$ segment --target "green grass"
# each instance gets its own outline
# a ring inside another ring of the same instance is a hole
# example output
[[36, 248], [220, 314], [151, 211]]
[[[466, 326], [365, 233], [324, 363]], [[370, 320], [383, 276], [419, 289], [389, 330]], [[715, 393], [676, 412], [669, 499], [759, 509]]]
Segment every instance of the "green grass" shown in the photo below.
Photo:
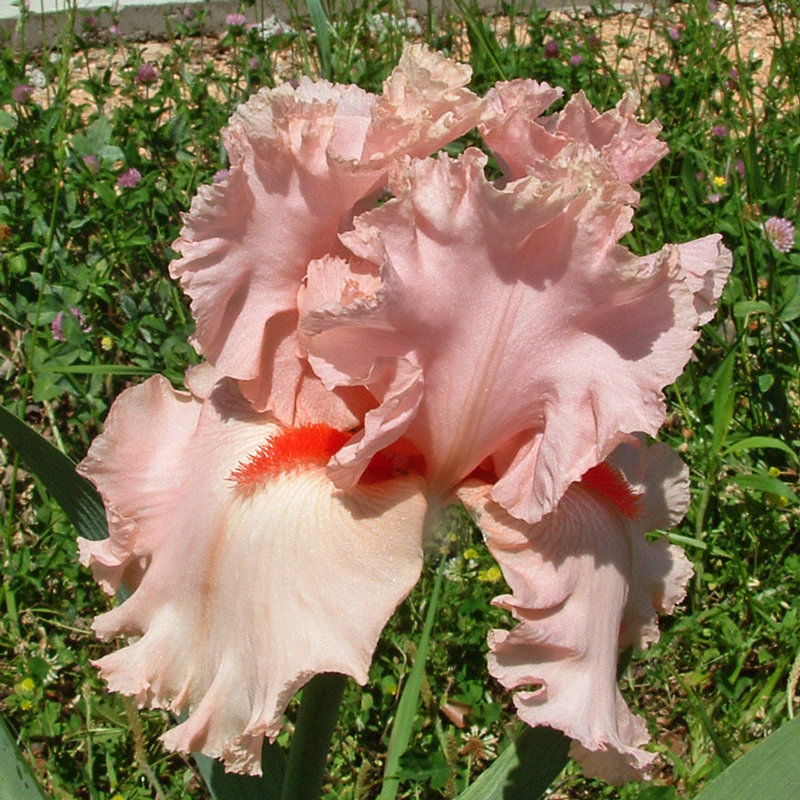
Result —
[[[397, 5], [313, 4], [314, 20], [293, 15], [291, 31], [266, 39], [241, 28], [213, 37], [201, 14], [170, 18], [170, 37], [147, 76], [147, 51], [108, 32], [111, 16], [82, 21], [42, 53], [4, 42], [0, 48], [0, 399], [77, 460], [83, 456], [116, 394], [128, 383], [158, 371], [180, 385], [186, 364], [197, 358], [186, 341], [192, 325], [185, 298], [167, 275], [173, 241], [195, 189], [227, 165], [217, 135], [235, 106], [255, 90], [308, 71], [378, 91], [410, 34], [472, 64], [478, 93], [502, 78], [533, 77], [585, 94], [600, 109], [615, 104], [629, 87], [640, 91], [643, 118], [659, 118], [671, 153], [640, 182], [642, 199], [628, 246], [641, 253], [717, 231], [734, 254], [734, 270], [715, 321], [707, 326], [684, 375], [669, 392], [671, 414], [661, 436], [680, 450], [692, 471], [693, 503], [675, 537], [696, 565], [685, 605], [663, 623], [662, 642], [634, 658], [622, 682], [626, 697], [648, 720], [662, 767], [652, 786], [605, 787], [568, 770], [559, 783], [558, 797], [664, 800], [687, 797], [789, 717], [788, 687], [800, 640], [800, 506], [797, 500], [800, 432], [800, 251], [780, 252], [764, 237], [761, 225], [771, 215], [797, 221], [800, 154], [800, 2], [762, 3], [776, 43], [769, 68], [749, 54], [737, 7], [696, 2], [658, 10], [641, 24], [650, 46], [633, 72], [625, 64], [633, 43], [632, 22], [601, 6], [589, 14], [560, 16], [508, 2], [486, 19], [466, 2], [417, 18], [418, 35]], [[202, 798], [205, 794], [192, 762], [167, 754], [157, 741], [167, 719], [106, 693], [89, 662], [104, 652], [88, 625], [107, 602], [75, 557], [74, 532], [63, 514], [7, 449], [2, 450], [3, 582], [0, 598], [0, 708], [45, 787], [56, 798]], [[486, 674], [487, 629], [506, 625], [505, 614], [489, 604], [504, 587], [472, 524], [455, 511], [420, 583], [384, 632], [366, 688], [348, 685], [329, 763], [329, 797], [356, 800], [376, 797], [400, 692], [409, 679], [440, 559], [445, 557], [444, 582], [408, 749], [401, 760], [400, 798], [451, 798], [489, 762], [510, 734], [511, 700]], [[31, 82], [30, 69], [40, 70], [47, 84], [25, 103], [12, 101], [14, 87]], [[462, 729], [438, 711], [448, 700], [470, 708]], [[116, 180], [130, 168], [142, 175], [136, 187], [119, 187]], [[30, 29], [38, 20], [27, 13], [20, 24]], [[262, 8], [250, 7], [251, 19], [267, 16]], [[61, 335], [50, 328], [60, 313]]]

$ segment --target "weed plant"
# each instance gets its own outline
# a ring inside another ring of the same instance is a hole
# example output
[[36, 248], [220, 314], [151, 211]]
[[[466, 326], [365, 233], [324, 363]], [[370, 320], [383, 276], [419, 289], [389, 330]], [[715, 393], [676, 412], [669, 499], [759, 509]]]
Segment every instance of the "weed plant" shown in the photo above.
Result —
[[[790, 233], [768, 235], [770, 217], [798, 221], [797, 181], [800, 158], [800, 3], [767, 1], [745, 9], [701, 0], [624, 15], [604, 6], [561, 14], [505, 2], [489, 17], [463, 2], [413, 17], [392, 3], [339, 5], [330, 0], [328, 29], [296, 12], [279, 27], [264, 7], [242, 8], [254, 28], [233, 20], [222, 35], [210, 32], [200, 5], [168, 18], [168, 39], [149, 46], [126, 41], [107, 11], [85, 19], [68, 9], [57, 41], [38, 50], [24, 46], [39, 20], [22, 8], [17, 36], [0, 47], [0, 351], [2, 404], [26, 418], [76, 460], [82, 458], [115, 395], [128, 383], [160, 371], [180, 386], [185, 367], [196, 357], [187, 343], [191, 322], [185, 299], [167, 275], [173, 241], [195, 189], [227, 166], [218, 133], [236, 105], [257, 89], [310, 72], [377, 91], [409, 37], [472, 63], [476, 92], [502, 79], [536, 76], [607, 109], [632, 88], [640, 93], [642, 118], [661, 120], [671, 153], [642, 181], [636, 233], [625, 243], [640, 254], [719, 230], [735, 256], [734, 271], [715, 321], [707, 326], [685, 375], [669, 392], [671, 414], [664, 433], [692, 468], [693, 503], [674, 538], [693, 559], [696, 572], [685, 603], [664, 626], [661, 643], [633, 657], [622, 684], [630, 703], [647, 717], [663, 766], [654, 783], [611, 789], [567, 770], [552, 797], [666, 800], [693, 796], [697, 789], [793, 714], [800, 633], [800, 507], [797, 494], [800, 445], [800, 254]], [[74, 533], [63, 514], [8, 449], [2, 451], [3, 583], [0, 592], [0, 705], [37, 775], [54, 798], [203, 798], [204, 790], [191, 761], [167, 754], [157, 742], [166, 714], [144, 711], [105, 691], [89, 662], [105, 651], [89, 631], [90, 619], [108, 603], [76, 559]], [[489, 601], [504, 590], [501, 576], [469, 520], [454, 511], [430, 555], [430, 569], [385, 631], [366, 687], [348, 686], [329, 766], [328, 797], [352, 800], [375, 797], [397, 698], [411, 667], [438, 565], [444, 559], [444, 587], [410, 750], [402, 762], [401, 798], [450, 798], [495, 757], [509, 739], [513, 705], [485, 671], [486, 632], [508, 621]], [[755, 53], [743, 29], [756, 18], [770, 41]]]

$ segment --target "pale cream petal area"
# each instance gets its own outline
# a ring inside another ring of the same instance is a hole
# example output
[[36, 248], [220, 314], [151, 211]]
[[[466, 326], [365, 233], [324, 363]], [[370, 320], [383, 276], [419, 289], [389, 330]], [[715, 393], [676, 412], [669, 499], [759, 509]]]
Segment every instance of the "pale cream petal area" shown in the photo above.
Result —
[[111, 690], [135, 696], [140, 704], [189, 714], [186, 720], [163, 737], [170, 750], [203, 752], [224, 759], [228, 770], [258, 774], [262, 738], [277, 736], [288, 701], [314, 674], [339, 671], [363, 683], [382, 627], [418, 579], [422, 563], [421, 545], [427, 505], [422, 478], [400, 477], [357, 487], [345, 494], [333, 485], [322, 466], [300, 465], [267, 477], [261, 483], [244, 488], [230, 479], [231, 473], [280, 428], [272, 417], [251, 411], [230, 382], [221, 382], [204, 402], [174, 390], [160, 377], [125, 392], [112, 410], [107, 430], [96, 442], [80, 470], [98, 485], [108, 508], [112, 536], [103, 543], [82, 543], [83, 558], [110, 589], [135, 571], [130, 599], [95, 620], [95, 632], [107, 641], [121, 634], [132, 638], [96, 663]]

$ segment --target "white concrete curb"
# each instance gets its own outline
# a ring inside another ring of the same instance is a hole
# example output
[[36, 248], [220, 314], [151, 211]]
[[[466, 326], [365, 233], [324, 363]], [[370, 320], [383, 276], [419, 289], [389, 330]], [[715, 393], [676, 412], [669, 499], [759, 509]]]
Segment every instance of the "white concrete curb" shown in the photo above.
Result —
[[[29, 9], [25, 16], [24, 33], [26, 46], [38, 46], [43, 42], [52, 42], [74, 14], [76, 30], [82, 30], [93, 20], [100, 35], [114, 23], [124, 38], [141, 41], [166, 35], [169, 25], [177, 23], [183, 16], [185, 8], [192, 9], [196, 13], [202, 10], [207, 11], [207, 28], [216, 31], [225, 30], [225, 17], [240, 10], [239, 0], [118, 0], [111, 2], [99, 0], [62, 0], [29, 0]], [[20, 13], [18, 4], [12, 0], [0, 0], [0, 35], [17, 40], [20, 36]], [[279, 17], [288, 19], [287, 7], [280, 2], [275, 4]], [[255, 9], [246, 9], [247, 22], [255, 22]]]
[[[26, 46], [38, 47], [44, 42], [51, 43], [70, 18], [70, 10], [74, 5], [76, 29], [81, 30], [89, 19], [94, 17], [99, 33], [116, 23], [122, 37], [138, 41], [165, 36], [170, 20], [177, 22], [187, 8], [197, 11], [204, 9], [208, 12], [207, 27], [213, 31], [224, 31], [226, 15], [241, 11], [239, 0], [105, 0], [27, 0], [29, 10], [26, 15], [24, 34]], [[19, 24], [20, 20], [19, 3], [26, 0], [0, 0], [0, 36], [18, 40], [20, 35]], [[259, 17], [275, 13], [281, 20], [288, 20], [290, 16], [285, 0], [268, 0], [258, 11]], [[593, 0], [533, 0], [540, 8], [569, 9], [590, 5]], [[620, 10], [628, 11], [641, 9], [655, 0], [634, 1], [616, 3]], [[407, 7], [427, 14], [427, 0], [408, 0]], [[489, 12], [500, 6], [500, 0], [478, 0]], [[249, 22], [257, 22], [255, 6], [244, 11]], [[305, 5], [302, 0], [298, 0], [291, 5], [297, 11], [305, 14]], [[447, 6], [447, 0], [434, 0], [435, 7]]]

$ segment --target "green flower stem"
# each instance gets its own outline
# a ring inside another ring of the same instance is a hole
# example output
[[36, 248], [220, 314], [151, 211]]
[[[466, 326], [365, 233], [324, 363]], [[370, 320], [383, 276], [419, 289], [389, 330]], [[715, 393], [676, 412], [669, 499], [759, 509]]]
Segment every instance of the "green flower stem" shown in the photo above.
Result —
[[281, 797], [282, 800], [318, 800], [321, 794], [330, 742], [338, 717], [339, 708], [347, 679], [344, 675], [333, 673], [324, 673], [314, 677], [303, 690], [302, 699], [290, 748]]
[[384, 772], [384, 780], [379, 800], [395, 800], [400, 785], [400, 759], [408, 748], [413, 728], [421, 686], [425, 675], [425, 666], [430, 646], [430, 638], [437, 610], [443, 582], [446, 553], [443, 553], [437, 571], [435, 581], [418, 646], [414, 664], [401, 697], [390, 737]]

